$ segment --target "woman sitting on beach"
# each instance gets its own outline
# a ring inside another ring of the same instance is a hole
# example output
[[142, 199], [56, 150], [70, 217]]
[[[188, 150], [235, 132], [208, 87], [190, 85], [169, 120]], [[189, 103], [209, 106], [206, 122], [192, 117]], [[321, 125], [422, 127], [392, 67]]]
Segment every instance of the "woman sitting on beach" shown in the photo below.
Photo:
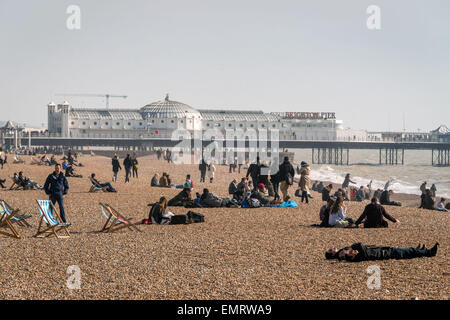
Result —
[[[165, 197], [161, 197], [159, 201], [160, 202], [155, 202], [152, 206], [149, 213], [149, 217], [147, 221], [151, 221], [153, 225], [154, 224], [169, 224], [171, 218], [174, 214], [170, 212], [165, 212], [167, 208], [168, 203], [166, 198]], [[145, 219], [144, 222], [145, 224]]]
[[448, 211], [445, 206], [445, 202], [446, 200], [445, 198], [441, 198], [440, 202], [438, 202], [436, 210], [437, 209], [439, 211], [447, 212]]
[[158, 173], [154, 173], [156, 174], [152, 177], [151, 182], [151, 187], [158, 187], [161, 185], [157, 182], [159, 182], [159, 175]]
[[348, 227], [353, 225], [354, 221], [350, 218], [346, 218], [346, 208], [344, 204], [344, 200], [342, 197], [338, 197], [332, 207], [330, 211], [328, 223], [330, 227], [339, 227], [343, 228]]
[[319, 217], [321, 221], [320, 227], [329, 227], [329, 222], [328, 224], [329, 219], [330, 211], [334, 204], [334, 200], [330, 198], [329, 198], [326, 204], [321, 208], [319, 213]]

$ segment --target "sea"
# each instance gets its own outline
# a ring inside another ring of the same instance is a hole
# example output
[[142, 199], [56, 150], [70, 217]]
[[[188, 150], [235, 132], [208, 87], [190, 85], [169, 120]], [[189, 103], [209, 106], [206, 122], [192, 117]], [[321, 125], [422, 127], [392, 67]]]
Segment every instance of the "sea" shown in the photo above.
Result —
[[328, 181], [339, 184], [343, 182], [344, 178], [348, 172], [351, 176], [351, 180], [355, 182], [354, 187], [365, 186], [372, 180], [372, 189], [383, 188], [387, 181], [391, 179], [394, 180], [389, 187], [396, 193], [400, 193], [420, 195], [421, 192], [419, 188], [422, 183], [426, 181], [429, 189], [434, 183], [437, 189], [436, 194], [439, 197], [450, 198], [450, 167], [433, 167], [431, 164], [431, 150], [405, 150], [404, 159], [404, 165], [379, 165], [379, 150], [349, 150], [349, 165], [344, 165], [312, 164], [312, 151], [309, 149], [300, 149], [298, 150], [288, 150], [294, 153], [294, 157], [295, 165], [299, 165], [301, 161], [306, 161], [310, 166], [311, 170], [310, 177], [311, 181], [319, 180], [322, 181]]

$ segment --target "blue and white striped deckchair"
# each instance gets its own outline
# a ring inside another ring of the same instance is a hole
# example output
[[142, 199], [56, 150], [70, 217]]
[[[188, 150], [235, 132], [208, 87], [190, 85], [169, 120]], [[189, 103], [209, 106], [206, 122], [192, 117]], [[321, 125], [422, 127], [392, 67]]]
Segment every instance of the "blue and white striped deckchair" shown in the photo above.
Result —
[[[14, 238], [20, 239], [21, 238], [21, 234], [19, 232], [15, 227], [12, 222], [16, 215], [18, 214], [19, 210], [13, 210], [11, 213], [7, 208], [3, 207], [0, 211], [0, 229], [4, 227], [8, 228], [11, 232], [0, 230], [0, 235], [1, 234]], [[2, 203], [3, 205], [3, 200]]]
[[91, 178], [89, 178], [90, 184], [91, 182], [91, 187], [89, 191], [89, 193], [93, 193], [98, 191], [102, 191], [104, 192], [106, 191], [106, 187], [101, 187], [97, 186]]
[[31, 215], [29, 214], [19, 214], [20, 210], [21, 209], [15, 209], [11, 206], [4, 200], [0, 198], [0, 214], [12, 215], [15, 211], [15, 213], [11, 219], [11, 221], [16, 223], [21, 226], [30, 227], [32, 226], [25, 220], [31, 217]]
[[[53, 235], [59, 238], [68, 238], [70, 235], [68, 230], [69, 224], [60, 222], [57, 213], [55, 206], [48, 200], [35, 200], [38, 204], [39, 211], [41, 218], [37, 232], [35, 237], [48, 237]], [[59, 231], [64, 231], [65, 235], [58, 234]], [[45, 224], [44, 226], [43, 221]]]
[[140, 222], [132, 222], [117, 211], [108, 204], [99, 203], [102, 213], [106, 218], [107, 220], [100, 232], [104, 232], [108, 233], [117, 231], [124, 228], [128, 228], [132, 231], [135, 230], [141, 232], [135, 225]]

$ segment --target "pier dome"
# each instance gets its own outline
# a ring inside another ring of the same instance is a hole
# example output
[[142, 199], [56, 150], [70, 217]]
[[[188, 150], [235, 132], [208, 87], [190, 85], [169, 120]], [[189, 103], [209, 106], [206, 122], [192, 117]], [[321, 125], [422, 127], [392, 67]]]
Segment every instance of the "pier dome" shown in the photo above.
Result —
[[168, 95], [165, 96], [167, 97], [163, 100], [151, 103], [141, 108], [140, 111], [145, 119], [149, 119], [154, 118], [166, 118], [168, 119], [172, 118], [182, 119], [180, 118], [197, 119], [201, 119], [202, 117], [200, 112], [189, 106], [183, 103], [175, 101], [170, 100]]

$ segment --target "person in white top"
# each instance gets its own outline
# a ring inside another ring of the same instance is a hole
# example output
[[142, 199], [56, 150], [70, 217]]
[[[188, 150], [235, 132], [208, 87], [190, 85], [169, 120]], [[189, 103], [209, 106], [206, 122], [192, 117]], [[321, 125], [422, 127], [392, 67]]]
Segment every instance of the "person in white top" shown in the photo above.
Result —
[[348, 227], [353, 225], [353, 220], [349, 218], [346, 218], [346, 208], [344, 204], [344, 201], [342, 197], [338, 197], [332, 207], [330, 211], [329, 217], [329, 221], [328, 222], [330, 227]]
[[448, 211], [445, 207], [445, 203], [446, 199], [445, 198], [441, 198], [440, 203], [439, 201], [436, 208], [438, 211], [442, 211], [446, 212]]
[[212, 163], [208, 166], [208, 170], [210, 179], [210, 183], [212, 183], [214, 178], [214, 176], [216, 169], [213, 162], [210, 162]]

